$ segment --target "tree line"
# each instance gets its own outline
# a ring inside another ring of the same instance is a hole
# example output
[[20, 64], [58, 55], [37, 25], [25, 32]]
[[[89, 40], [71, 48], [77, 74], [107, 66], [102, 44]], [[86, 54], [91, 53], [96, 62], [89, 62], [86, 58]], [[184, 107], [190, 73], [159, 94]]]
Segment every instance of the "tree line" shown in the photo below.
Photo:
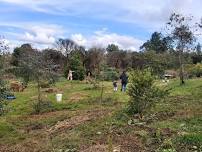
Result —
[[[120, 49], [118, 45], [113, 44], [109, 44], [106, 48], [95, 47], [87, 49], [82, 46], [80, 46], [70, 39], [58, 39], [55, 43], [53, 48], [48, 48], [40, 51], [36, 49], [32, 48], [31, 44], [24, 44], [20, 46], [15, 48], [13, 52], [10, 56], [10, 65], [15, 67], [19, 67], [22, 61], [27, 57], [29, 57], [33, 54], [37, 54], [41, 56], [43, 62], [51, 62], [51, 68], [58, 73], [63, 74], [66, 78], [69, 69], [75, 71], [73, 79], [78, 80], [83, 80], [88, 72], [93, 76], [99, 76], [100, 72], [103, 71], [109, 75], [113, 72], [113, 78], [119, 72], [124, 70], [131, 69], [141, 69], [150, 68], [155, 75], [161, 77], [166, 69], [178, 70], [182, 85], [184, 82], [185, 73], [184, 69], [186, 64], [196, 64], [202, 61], [201, 45], [196, 43], [198, 35], [195, 34], [200, 27], [201, 29], [201, 23], [192, 23], [192, 17], [188, 17], [178, 14], [173, 13], [170, 17], [169, 21], [166, 24], [166, 30], [163, 34], [157, 31], [152, 34], [150, 39], [145, 42], [138, 51], [132, 51], [128, 50]], [[108, 75], [107, 77], [110, 79]]]

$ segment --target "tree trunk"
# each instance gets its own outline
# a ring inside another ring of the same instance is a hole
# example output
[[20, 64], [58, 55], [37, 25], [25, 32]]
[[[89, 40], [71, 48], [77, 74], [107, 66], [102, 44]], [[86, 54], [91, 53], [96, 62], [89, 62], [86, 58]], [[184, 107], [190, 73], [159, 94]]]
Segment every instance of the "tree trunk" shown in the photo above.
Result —
[[180, 81], [181, 85], [185, 84], [184, 77], [184, 72], [182, 60], [182, 51], [183, 53], [182, 49], [180, 50], [179, 51], [179, 57], [180, 71], [179, 75], [180, 77]]
[[41, 101], [42, 103], [41, 95], [41, 91], [40, 80], [38, 78], [37, 84], [38, 82], [37, 86], [38, 84], [37, 88], [38, 86], [38, 111], [36, 112], [40, 113], [41, 109]]
[[103, 79], [102, 81], [101, 92], [100, 101], [102, 104], [103, 98], [104, 88]]

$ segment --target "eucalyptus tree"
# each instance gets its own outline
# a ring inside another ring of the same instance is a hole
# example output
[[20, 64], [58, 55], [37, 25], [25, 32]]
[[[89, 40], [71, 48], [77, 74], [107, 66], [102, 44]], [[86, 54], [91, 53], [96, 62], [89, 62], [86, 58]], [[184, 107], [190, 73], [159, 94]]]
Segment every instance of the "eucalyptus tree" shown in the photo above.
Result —
[[174, 49], [176, 50], [178, 54], [178, 58], [180, 67], [180, 78], [181, 84], [185, 84], [184, 77], [183, 61], [182, 58], [183, 54], [185, 51], [189, 51], [193, 45], [196, 39], [196, 35], [195, 34], [199, 26], [198, 25], [200, 24], [196, 23], [193, 23], [193, 17], [191, 16], [184, 16], [180, 14], [178, 14], [174, 13], [170, 16], [169, 21], [167, 24], [167, 28], [169, 32], [171, 39], [172, 37]]

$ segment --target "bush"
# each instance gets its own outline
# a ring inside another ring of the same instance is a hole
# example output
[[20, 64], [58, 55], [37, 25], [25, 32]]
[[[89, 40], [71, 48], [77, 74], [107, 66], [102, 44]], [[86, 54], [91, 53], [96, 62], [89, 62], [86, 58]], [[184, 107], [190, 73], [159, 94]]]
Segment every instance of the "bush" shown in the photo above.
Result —
[[32, 112], [35, 114], [37, 114], [50, 111], [53, 109], [52, 103], [49, 101], [36, 101], [34, 102], [33, 102], [32, 106], [34, 111]]
[[119, 74], [116, 70], [115, 68], [109, 68], [105, 69], [105, 70], [103, 74], [103, 77], [105, 81], [110, 81], [117, 80], [119, 78]]
[[199, 63], [195, 65], [186, 65], [185, 68], [186, 72], [188, 73], [189, 77], [201, 77], [202, 75], [202, 64], [199, 64]]
[[1, 79], [0, 80], [0, 115], [1, 115], [5, 112], [5, 108], [7, 104], [7, 102], [5, 100], [7, 96], [9, 93], [9, 91], [7, 87], [6, 86], [6, 82]]
[[163, 89], [158, 88], [154, 83], [155, 81], [154, 77], [149, 70], [134, 70], [136, 71], [131, 71], [129, 77], [129, 84], [128, 93], [130, 97], [128, 108], [128, 113], [133, 115], [134, 114], [139, 114], [141, 119], [143, 114], [143, 113], [153, 105], [154, 105], [155, 101], [159, 100], [161, 98], [165, 95], [166, 95], [167, 91]]

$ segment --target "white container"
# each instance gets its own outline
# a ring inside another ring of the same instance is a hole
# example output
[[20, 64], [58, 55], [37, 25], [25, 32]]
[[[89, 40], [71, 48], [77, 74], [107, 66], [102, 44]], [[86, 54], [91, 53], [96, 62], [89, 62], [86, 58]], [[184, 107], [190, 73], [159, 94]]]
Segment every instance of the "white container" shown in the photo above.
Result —
[[61, 102], [62, 100], [62, 94], [56, 94], [56, 100], [57, 102]]

